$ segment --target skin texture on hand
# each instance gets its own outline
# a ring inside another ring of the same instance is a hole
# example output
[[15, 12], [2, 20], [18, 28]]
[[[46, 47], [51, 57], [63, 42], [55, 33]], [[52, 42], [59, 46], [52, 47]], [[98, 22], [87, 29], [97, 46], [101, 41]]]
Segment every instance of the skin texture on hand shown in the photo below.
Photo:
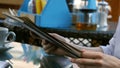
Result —
[[[43, 47], [46, 52], [50, 54], [64, 55], [70, 56], [66, 51], [60, 48], [59, 48], [52, 44], [43, 39], [41, 44], [42, 44]], [[51, 33], [49, 34], [59, 40], [63, 41], [67, 43], [73, 47], [79, 50], [80, 50], [84, 49], [93, 51], [102, 52], [102, 49], [99, 47], [85, 47], [78, 45], [73, 44], [66, 41], [65, 38], [59, 35], [54, 33]]]
[[70, 59], [72, 62], [78, 64], [79, 67], [82, 68], [120, 68], [120, 60], [118, 58], [108, 55], [104, 54], [100, 52], [86, 51], [85, 49], [82, 54], [82, 57], [84, 58], [74, 58]]
[[[71, 45], [79, 49], [81, 49], [82, 53], [82, 58], [72, 58], [71, 60], [72, 62], [77, 64], [80, 68], [120, 68], [120, 60], [115, 57], [108, 55], [102, 53], [102, 49], [99, 47], [83, 47], [72, 44]], [[69, 56], [70, 55], [66, 53], [63, 49], [59, 48], [54, 45], [53, 45], [50, 43], [44, 40], [42, 40], [42, 44], [44, 49], [47, 53], [61, 55], [65, 55]], [[60, 40], [65, 41], [65, 39], [63, 37], [56, 34], [51, 34], [52, 36]]]

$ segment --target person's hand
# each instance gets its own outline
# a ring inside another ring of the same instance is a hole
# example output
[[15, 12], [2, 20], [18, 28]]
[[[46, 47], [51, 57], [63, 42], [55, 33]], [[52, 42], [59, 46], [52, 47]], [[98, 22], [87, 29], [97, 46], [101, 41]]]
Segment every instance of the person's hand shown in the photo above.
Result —
[[[42, 44], [43, 47], [46, 53], [60, 55], [66, 55], [66, 53], [63, 49], [59, 48], [52, 44], [43, 39], [41, 44]], [[57, 34], [53, 33], [49, 34], [59, 40], [64, 41], [66, 41], [65, 38]]]
[[84, 58], [73, 58], [70, 60], [74, 63], [79, 64], [77, 65], [81, 68], [120, 68], [120, 59], [116, 58], [116, 57], [104, 54], [100, 52], [86, 51], [84, 50], [82, 54], [82, 57]]

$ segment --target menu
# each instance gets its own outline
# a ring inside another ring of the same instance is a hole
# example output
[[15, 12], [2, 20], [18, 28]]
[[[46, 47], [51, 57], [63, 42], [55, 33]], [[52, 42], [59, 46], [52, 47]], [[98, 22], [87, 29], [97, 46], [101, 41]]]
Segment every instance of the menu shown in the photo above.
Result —
[[81, 56], [81, 51], [78, 49], [63, 41], [57, 39], [46, 32], [39, 29], [41, 28], [37, 26], [27, 17], [19, 17], [13, 16], [10, 14], [5, 12], [5, 13], [2, 14], [9, 18], [14, 20], [18, 22], [15, 22], [22, 25], [20, 26], [24, 26], [22, 27], [26, 28], [31, 31], [37, 35], [42, 39], [44, 39], [49, 42], [56, 46], [57, 47], [59, 47], [63, 49], [72, 57], [76, 58], [80, 58]]

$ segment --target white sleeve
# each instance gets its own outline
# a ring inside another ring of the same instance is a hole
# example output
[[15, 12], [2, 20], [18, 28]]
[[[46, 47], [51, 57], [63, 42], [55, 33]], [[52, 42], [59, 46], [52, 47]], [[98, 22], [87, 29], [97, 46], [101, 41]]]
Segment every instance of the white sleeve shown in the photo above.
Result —
[[100, 46], [105, 54], [113, 55], [114, 54], [114, 50], [116, 45], [116, 41], [117, 41], [119, 40], [115, 40], [120, 36], [120, 16], [119, 18], [118, 24], [116, 30], [116, 31], [114, 35], [109, 42], [109, 45], [104, 46]]
[[113, 55], [115, 46], [114, 42], [115, 44], [115, 40], [114, 39], [116, 38], [112, 37], [114, 38], [110, 38], [112, 39], [110, 40], [108, 45], [104, 46], [100, 46], [105, 54], [112, 55]]

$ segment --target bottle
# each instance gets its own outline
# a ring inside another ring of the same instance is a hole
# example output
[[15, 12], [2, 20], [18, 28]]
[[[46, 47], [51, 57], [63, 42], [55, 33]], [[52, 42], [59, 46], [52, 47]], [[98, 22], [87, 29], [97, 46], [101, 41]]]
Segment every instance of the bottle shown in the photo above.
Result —
[[[96, 30], [97, 27], [97, 25], [95, 20], [95, 14], [97, 9], [95, 8], [96, 7], [96, 5], [93, 6], [91, 3], [91, 0], [88, 0], [88, 1], [85, 0], [80, 2], [81, 7], [79, 9], [77, 13], [77, 20], [76, 20], [77, 21], [76, 23], [75, 26], [77, 30]], [[93, 3], [96, 4], [96, 2]], [[89, 1], [90, 3], [87, 2]], [[94, 0], [92, 0], [93, 2]], [[88, 3], [88, 4], [87, 3]], [[82, 5], [83, 4], [83, 5]], [[92, 6], [91, 5], [92, 5]]]
[[103, 28], [107, 28], [108, 24], [107, 23], [108, 11], [108, 7], [107, 9], [108, 3], [106, 1], [102, 0], [102, 1], [98, 3], [98, 28], [101, 28], [99, 29]]
[[72, 12], [71, 10], [72, 14], [72, 24], [75, 25], [77, 21], [77, 18], [79, 14], [80, 5], [80, 1], [76, 0], [73, 0], [72, 7]]
[[30, 0], [28, 4], [28, 11], [29, 13], [33, 13], [34, 8], [33, 1], [34, 0]]
[[42, 12], [42, 1], [40, 0], [36, 0], [36, 13], [39, 14]]

